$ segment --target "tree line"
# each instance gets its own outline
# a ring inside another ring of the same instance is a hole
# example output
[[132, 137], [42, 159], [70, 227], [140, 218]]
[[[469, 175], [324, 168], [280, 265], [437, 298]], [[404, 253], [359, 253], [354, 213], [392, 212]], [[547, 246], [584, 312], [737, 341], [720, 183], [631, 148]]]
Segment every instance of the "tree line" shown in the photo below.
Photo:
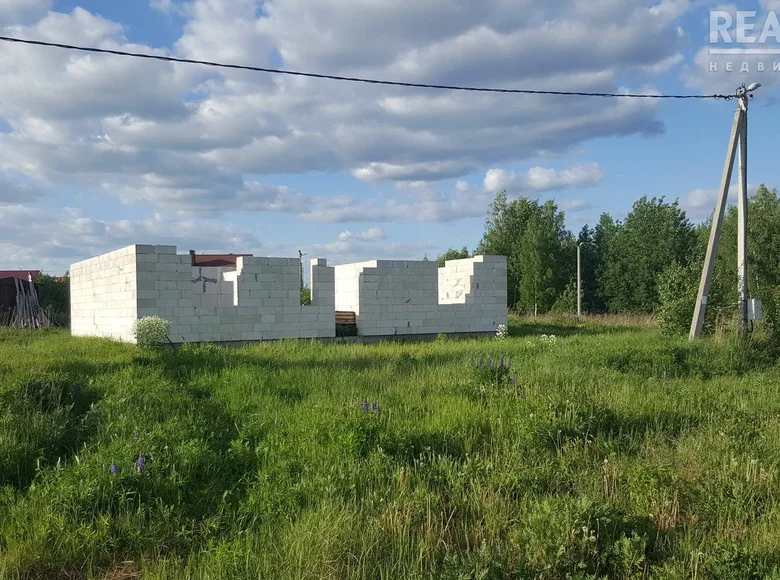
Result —
[[[684, 332], [689, 328], [713, 218], [695, 225], [676, 201], [644, 196], [635, 202], [624, 220], [617, 220], [607, 213], [602, 214], [597, 224], [584, 226], [577, 235], [565, 228], [565, 215], [552, 200], [541, 202], [525, 197], [509, 200], [505, 190], [495, 196], [486, 220], [484, 234], [471, 255], [505, 255], [508, 261], [508, 308], [521, 314], [576, 313], [576, 257], [578, 244], [581, 250], [582, 308], [586, 313], [654, 314], [668, 332]], [[762, 185], [748, 203], [749, 237], [748, 272], [751, 297], [762, 298], [769, 323], [774, 315], [780, 286], [780, 201], [777, 191]], [[737, 311], [737, 208], [730, 205], [725, 216], [704, 328], [712, 329], [718, 320], [727, 318]], [[449, 250], [437, 258], [440, 266], [447, 260], [470, 257], [468, 248]]]

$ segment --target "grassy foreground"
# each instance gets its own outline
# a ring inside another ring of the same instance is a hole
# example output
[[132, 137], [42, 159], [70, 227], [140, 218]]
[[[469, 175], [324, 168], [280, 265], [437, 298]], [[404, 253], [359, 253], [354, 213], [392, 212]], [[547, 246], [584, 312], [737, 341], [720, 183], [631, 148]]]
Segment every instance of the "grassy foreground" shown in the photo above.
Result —
[[[761, 349], [741, 350], [725, 342], [662, 338], [653, 328], [514, 324], [511, 339], [358, 346], [287, 342], [230, 350], [205, 346], [158, 354], [141, 354], [135, 347], [101, 340], [73, 339], [62, 331], [0, 332], [0, 578], [298, 579], [303, 578], [780, 578], [780, 366]], [[505, 365], [497, 372], [485, 370], [488, 357]]]

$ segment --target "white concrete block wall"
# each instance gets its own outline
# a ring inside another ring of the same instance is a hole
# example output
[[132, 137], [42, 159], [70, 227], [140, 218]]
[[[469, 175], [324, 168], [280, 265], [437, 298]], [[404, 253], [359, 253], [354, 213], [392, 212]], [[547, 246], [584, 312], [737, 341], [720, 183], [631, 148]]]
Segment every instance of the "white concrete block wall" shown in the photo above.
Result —
[[360, 275], [365, 268], [376, 268], [378, 261], [367, 262], [336, 266], [335, 269], [335, 286], [337, 289], [335, 296], [336, 311], [342, 311], [360, 313]]
[[[172, 321], [170, 340], [175, 343], [191, 342], [254, 341], [273, 339], [335, 337], [335, 314], [333, 306], [333, 268], [328, 268], [324, 260], [315, 260], [315, 277], [320, 281], [319, 305], [305, 306], [300, 305], [300, 261], [295, 258], [238, 257], [235, 270], [224, 268], [192, 268], [189, 256], [180, 256], [177, 272], [168, 274], [169, 267], [159, 267], [157, 277], [178, 276], [183, 280], [186, 275], [193, 281], [202, 275], [214, 278], [218, 275], [223, 279], [218, 291], [210, 295], [217, 297], [217, 301], [209, 300], [210, 292], [203, 293], [201, 285], [190, 283], [189, 291], [183, 288], [180, 295], [171, 296], [176, 302], [158, 301], [152, 306], [158, 315]], [[140, 309], [141, 316], [152, 312]], [[331, 300], [326, 300], [330, 289]]]
[[[312, 306], [300, 306], [300, 260], [293, 258], [238, 258], [237, 269], [192, 267], [190, 254], [177, 254], [175, 246], [136, 245], [72, 265], [72, 334], [78, 336], [102, 336], [133, 341], [132, 326], [136, 319], [146, 316], [159, 316], [171, 321], [170, 340], [175, 343], [190, 342], [250, 341], [268, 339], [335, 337], [335, 286], [334, 269], [324, 260], [312, 260], [313, 302]], [[204, 277], [218, 282], [207, 281], [204, 289]]]
[[335, 310], [355, 311], [360, 335], [372, 336], [477, 332], [494, 332], [498, 325], [507, 323], [506, 257], [483, 256], [450, 262], [440, 270], [434, 262], [376, 261], [333, 267], [322, 260], [311, 260], [312, 306], [300, 306], [300, 261], [295, 258], [238, 257], [236, 269], [192, 267], [190, 254], [178, 254], [175, 246], [136, 245], [72, 265], [72, 334], [76, 336], [102, 336], [133, 341], [132, 324], [139, 317], [157, 315], [172, 322], [170, 340], [175, 343], [188, 342], [253, 341], [269, 339], [335, 337]]
[[[194, 306], [212, 307], [235, 306], [236, 302], [234, 274], [236, 270], [234, 267], [194, 267], [192, 280], [193, 302]], [[163, 281], [160, 286], [168, 286]]]
[[356, 312], [359, 335], [370, 336], [485, 332], [494, 332], [499, 324], [507, 324], [506, 257], [479, 256], [474, 258], [449, 262], [439, 270], [434, 262], [377, 261], [336, 267], [336, 309]]
[[475, 261], [472, 259], [461, 259], [446, 262], [444, 267], [438, 269], [438, 278], [439, 304], [465, 304], [467, 296], [471, 290], [471, 279], [474, 274], [474, 267]]
[[316, 322], [317, 337], [326, 337], [335, 336], [335, 314], [336, 308], [335, 285], [335, 268], [327, 266], [327, 259], [313, 259], [310, 264], [310, 272], [311, 306], [303, 307], [302, 312], [303, 322]]
[[132, 326], [137, 317], [137, 297], [138, 299], [136, 260], [137, 246], [131, 246], [74, 264], [70, 267], [71, 285], [71, 332], [73, 336], [96, 336], [134, 342]]

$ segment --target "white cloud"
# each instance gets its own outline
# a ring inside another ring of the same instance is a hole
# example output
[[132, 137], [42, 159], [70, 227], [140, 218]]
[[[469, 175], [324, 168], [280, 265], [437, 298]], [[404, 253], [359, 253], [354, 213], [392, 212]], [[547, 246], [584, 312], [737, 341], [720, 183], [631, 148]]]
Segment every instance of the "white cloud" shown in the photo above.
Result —
[[136, 243], [171, 244], [179, 246], [179, 250], [195, 249], [205, 252], [249, 252], [258, 255], [292, 255], [291, 250], [277, 244], [262, 241], [254, 234], [224, 223], [200, 220], [166, 220], [159, 217], [138, 221], [124, 220], [99, 220], [83, 216], [82, 210], [70, 209], [60, 213], [16, 205], [0, 206], [0, 243], [1, 268], [32, 267], [54, 272], [63, 272], [74, 262]]
[[85, 216], [81, 209], [69, 208], [56, 212], [16, 205], [0, 205], [0, 223], [4, 224], [0, 231], [0, 268], [39, 268], [51, 273], [59, 274], [69, 269], [72, 263], [132, 244], [156, 244], [176, 245], [181, 254], [191, 249], [206, 253], [216, 252], [252, 253], [257, 256], [295, 257], [299, 246], [310, 256], [325, 258], [332, 264], [364, 261], [372, 259], [421, 259], [424, 254], [439, 250], [435, 245], [427, 242], [402, 242], [382, 243], [388, 238], [382, 229], [375, 227], [356, 234], [344, 232], [330, 243], [287, 245], [261, 240], [256, 233], [214, 220], [197, 220], [165, 219], [160, 216], [142, 220], [100, 220]]
[[[427, 181], [461, 177], [484, 166], [541, 154], [554, 155], [576, 150], [578, 144], [595, 137], [660, 132], [654, 103], [478, 94], [457, 94], [235, 72], [22, 46], [2, 46], [0, 52], [0, 71], [6, 80], [0, 90], [0, 115], [13, 127], [0, 141], [4, 169], [43, 177], [61, 184], [94, 182], [96, 172], [104, 185], [127, 184], [127, 175], [174, 181], [190, 174], [187, 165], [197, 167], [202, 187], [177, 189], [176, 198], [198, 200], [210, 189], [223, 198], [227, 182], [241, 189], [243, 173], [268, 174], [347, 170], [363, 181]], [[621, 90], [615, 81], [625, 68], [664, 66], [677, 55], [673, 17], [685, 10], [685, 2], [664, 3], [655, 9], [608, 0], [600, 0], [601, 17], [593, 18], [584, 0], [566, 0], [560, 6], [539, 0], [525, 0], [525, 9], [494, 0], [480, 7], [456, 6], [442, 0], [411, 1], [378, 6], [335, 0], [314, 4], [297, 0], [254, 1], [196, 0], [188, 5], [159, 1], [154, 6], [164, 10], [187, 7], [188, 23], [174, 51], [185, 56], [264, 64], [278, 48], [286, 67], [335, 72], [361, 71], [390, 78], [418, 79], [594, 90]], [[165, 54], [162, 50], [127, 43], [122, 26], [78, 8], [69, 14], [50, 13], [33, 26], [13, 29], [20, 36]], [[593, 53], [584, 60], [579, 37], [593, 44]], [[528, 55], [518, 70], [516, 49]], [[148, 196], [167, 204], [167, 197]]]
[[41, 17], [44, 14], [51, 9], [54, 0], [2, 0], [0, 3], [0, 26], [8, 24], [17, 24]]
[[368, 222], [383, 223], [449, 223], [470, 218], [484, 217], [487, 213], [494, 194], [486, 192], [472, 193], [465, 191], [440, 191], [428, 190], [419, 192], [408, 198], [374, 198], [370, 200], [359, 200], [347, 197], [335, 201], [328, 198], [309, 198], [309, 209], [298, 216], [302, 220], [314, 223], [364, 223]]
[[393, 242], [377, 244], [376, 240], [366, 239], [351, 235], [345, 237], [343, 232], [332, 242], [305, 246], [307, 253], [312, 256], [323, 257], [327, 259], [329, 265], [335, 265], [361, 262], [378, 259], [419, 260], [427, 253], [433, 253], [439, 250], [436, 245], [428, 242]]
[[[0, 93], [0, 116], [6, 119], [12, 127], [14, 136], [26, 142], [41, 142], [50, 145], [73, 142], [88, 143], [102, 139], [100, 120], [114, 116], [129, 115], [158, 120], [180, 118], [188, 114], [188, 109], [181, 99], [183, 93], [191, 89], [192, 75], [179, 74], [175, 65], [107, 55], [85, 54], [43, 47], [3, 43], [0, 47], [0, 73], [4, 80]], [[12, 36], [109, 48], [122, 48], [162, 55], [163, 51], [125, 43], [121, 26], [78, 7], [70, 14], [51, 12], [32, 26], [17, 26], [9, 29]]]
[[[272, 41], [261, 29], [262, 20], [259, 18], [262, 2], [255, 0], [196, 0], [188, 5], [187, 12], [191, 19], [187, 24], [183, 35], [176, 44], [178, 51], [187, 58], [239, 64], [256, 64], [259, 59], [264, 62], [273, 49]], [[249, 75], [245, 73], [226, 73], [233, 79], [250, 79], [259, 75]]]
[[35, 202], [44, 197], [45, 193], [42, 188], [34, 184], [26, 183], [20, 183], [13, 179], [11, 176], [0, 174], [0, 206], [4, 205]]
[[385, 232], [380, 228], [372, 228], [354, 235], [351, 231], [346, 231], [339, 234], [337, 241], [342, 242], [353, 240], [368, 242], [378, 242], [387, 239]]
[[579, 200], [568, 200], [562, 201], [557, 203], [559, 209], [562, 211], [571, 213], [588, 210], [593, 208], [592, 204], [586, 200], [577, 199]]
[[[690, 192], [680, 199], [680, 205], [685, 211], [689, 219], [696, 221], [703, 220], [711, 217], [714, 212], [719, 192], [719, 188], [705, 189], [700, 188]], [[727, 202], [730, 206], [736, 204], [738, 199], [738, 184], [736, 182], [731, 184]], [[748, 196], [751, 197], [755, 195], [759, 186], [748, 184]]]
[[353, 176], [363, 181], [372, 182], [392, 180], [415, 181], [427, 179], [436, 180], [459, 176], [470, 171], [475, 168], [475, 164], [466, 160], [447, 161], [426, 163], [399, 164], [377, 163], [371, 163], [367, 166], [358, 168], [352, 171]]
[[568, 169], [560, 170], [538, 167], [531, 168], [526, 175], [518, 175], [514, 172], [495, 168], [487, 171], [484, 181], [484, 190], [492, 192], [496, 192], [500, 190], [515, 191], [544, 192], [574, 188], [592, 187], [602, 182], [605, 176], [603, 171], [596, 162], [574, 166]]
[[[11, 130], [0, 133], [0, 172], [14, 176], [12, 183], [38, 182], [74, 187], [157, 209], [166, 235], [169, 223], [189, 223], [181, 216], [212, 216], [221, 210], [288, 213], [310, 223], [450, 222], [484, 216], [494, 194], [463, 182], [464, 176], [540, 156], [552, 157], [575, 154], [590, 139], [632, 135], [656, 135], [664, 131], [652, 100], [611, 100], [452, 92], [356, 84], [217, 69], [3, 43], [0, 47], [0, 121]], [[538, 0], [466, 2], [443, 0], [401, 0], [394, 2], [279, 0], [149, 0], [155, 9], [186, 16], [183, 36], [170, 48], [154, 48], [128, 42], [126, 27], [78, 7], [69, 13], [50, 12], [51, 0], [0, 0], [0, 24], [10, 36], [250, 64], [282, 64], [283, 68], [413, 81], [594, 91], [654, 91], [651, 77], [676, 65], [683, 42], [678, 33], [678, 18], [690, 8], [684, 0]], [[333, 198], [262, 183], [264, 175], [345, 172], [366, 183], [405, 182], [396, 196], [360, 197], [360, 191]], [[598, 183], [597, 172], [568, 174], [564, 171], [539, 170], [517, 178], [531, 191], [547, 191]], [[98, 232], [88, 249], [95, 252], [114, 243], [121, 221], [78, 222]], [[0, 197], [6, 205], [39, 199], [42, 191], [23, 191], [9, 185]], [[41, 257], [76, 247], [65, 238], [50, 246], [36, 245]], [[460, 179], [453, 191], [440, 191], [437, 180]], [[621, 87], [628, 72], [644, 86]], [[235, 236], [217, 228], [203, 233], [205, 237]], [[17, 256], [29, 249], [5, 245], [1, 250]], [[142, 226], [127, 226], [128, 236], [145, 234]], [[418, 249], [382, 244], [401, 253]]]

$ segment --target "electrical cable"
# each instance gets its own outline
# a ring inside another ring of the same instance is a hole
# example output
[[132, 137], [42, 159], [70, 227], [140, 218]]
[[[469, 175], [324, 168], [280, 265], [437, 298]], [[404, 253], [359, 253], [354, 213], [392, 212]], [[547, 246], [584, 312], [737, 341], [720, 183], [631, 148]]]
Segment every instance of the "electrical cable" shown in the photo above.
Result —
[[43, 41], [0, 36], [0, 40], [5, 42], [57, 48], [85, 52], [113, 55], [177, 63], [194, 64], [212, 67], [304, 77], [370, 84], [461, 91], [562, 96], [581, 96], [611, 98], [676, 99], [693, 99], [700, 100], [711, 99], [730, 100], [738, 97], [736, 95], [713, 94], [709, 95], [679, 94], [647, 94], [613, 93], [520, 89], [477, 87], [393, 81], [343, 76], [269, 68], [246, 65], [231, 64], [166, 56], [81, 46]]

